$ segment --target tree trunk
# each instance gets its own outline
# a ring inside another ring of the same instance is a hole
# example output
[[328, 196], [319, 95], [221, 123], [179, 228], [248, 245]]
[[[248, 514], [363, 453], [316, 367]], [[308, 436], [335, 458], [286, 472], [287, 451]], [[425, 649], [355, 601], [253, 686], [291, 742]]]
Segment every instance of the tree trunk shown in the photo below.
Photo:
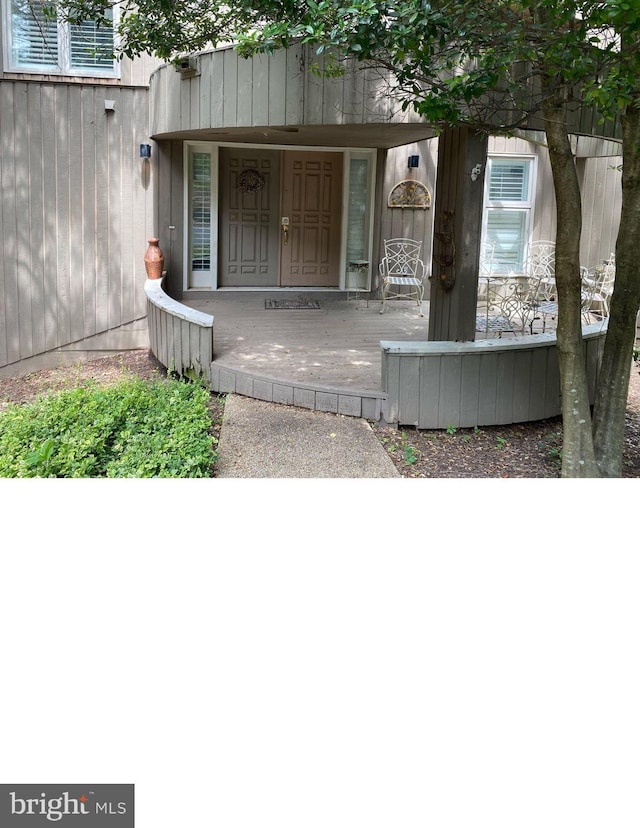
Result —
[[638, 267], [638, 253], [640, 249], [640, 106], [628, 106], [622, 118], [623, 142], [622, 202], [620, 225], [616, 243], [616, 275], [613, 295], [611, 301], [609, 322], [597, 386], [593, 420], [594, 446], [601, 475], [605, 477], [621, 477], [625, 423], [629, 382], [636, 331], [636, 319], [640, 302], [640, 271]]
[[581, 303], [581, 281], [579, 253], [581, 229], [581, 199], [576, 169], [570, 145], [563, 107], [550, 102], [544, 107], [545, 126], [557, 204], [556, 262], [555, 270], [558, 306], [557, 346], [560, 374], [563, 427], [562, 477], [596, 477], [600, 474], [595, 459], [582, 332]]

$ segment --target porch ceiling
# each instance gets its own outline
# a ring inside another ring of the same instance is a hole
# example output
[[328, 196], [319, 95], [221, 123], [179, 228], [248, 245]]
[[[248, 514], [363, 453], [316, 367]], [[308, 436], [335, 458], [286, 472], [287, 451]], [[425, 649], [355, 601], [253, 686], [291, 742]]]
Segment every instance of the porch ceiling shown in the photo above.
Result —
[[427, 125], [415, 124], [371, 123], [370, 124], [316, 125], [220, 128], [174, 132], [168, 132], [151, 136], [155, 140], [196, 140], [221, 142], [295, 146], [355, 147], [386, 149], [428, 139], [434, 137], [434, 130]]

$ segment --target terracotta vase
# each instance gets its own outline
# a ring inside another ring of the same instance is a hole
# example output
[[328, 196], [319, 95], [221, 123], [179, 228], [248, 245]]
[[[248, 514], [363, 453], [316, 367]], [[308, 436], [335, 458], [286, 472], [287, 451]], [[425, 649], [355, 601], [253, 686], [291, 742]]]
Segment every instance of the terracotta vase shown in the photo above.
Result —
[[148, 240], [149, 246], [144, 257], [145, 266], [148, 279], [160, 279], [164, 266], [164, 255], [159, 247], [159, 239], [153, 238]]

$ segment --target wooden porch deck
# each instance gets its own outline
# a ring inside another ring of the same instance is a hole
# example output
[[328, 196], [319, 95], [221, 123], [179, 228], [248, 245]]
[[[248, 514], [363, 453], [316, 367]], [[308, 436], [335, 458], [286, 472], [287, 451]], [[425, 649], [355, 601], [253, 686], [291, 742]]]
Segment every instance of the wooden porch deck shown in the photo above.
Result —
[[[347, 298], [343, 292], [331, 292], [291, 290], [278, 292], [252, 291], [217, 292], [214, 298], [205, 300], [180, 300], [184, 305], [214, 316], [214, 363], [217, 367], [278, 380], [294, 385], [320, 387], [333, 390], [346, 390], [352, 393], [381, 393], [381, 340], [406, 341], [427, 340], [429, 306], [426, 300], [422, 306], [424, 316], [420, 318], [416, 303], [408, 301], [388, 302], [384, 314], [380, 314], [381, 302], [375, 299]], [[317, 310], [265, 309], [267, 299], [295, 299], [299, 297], [316, 300], [321, 308]]]

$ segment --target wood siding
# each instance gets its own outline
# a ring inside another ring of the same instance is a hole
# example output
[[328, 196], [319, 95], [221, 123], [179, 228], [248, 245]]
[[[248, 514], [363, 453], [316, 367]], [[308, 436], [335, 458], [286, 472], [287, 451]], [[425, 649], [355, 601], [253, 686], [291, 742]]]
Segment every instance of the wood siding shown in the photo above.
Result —
[[[110, 330], [145, 315], [143, 254], [153, 229], [154, 158], [150, 163], [139, 159], [139, 144], [148, 142], [148, 91], [143, 88], [108, 88], [103, 86], [25, 81], [0, 81], [0, 173], [2, 189], [0, 223], [2, 254], [0, 264], [0, 365], [5, 365]], [[115, 101], [115, 111], [105, 111], [106, 98]]]
[[161, 67], [151, 78], [152, 102], [151, 129], [154, 136], [219, 128], [265, 127], [291, 125], [356, 125], [385, 123], [423, 125], [424, 121], [411, 110], [402, 112], [385, 93], [388, 84], [377, 72], [365, 71], [353, 63], [341, 78], [319, 76], [304, 69], [305, 63], [312, 61], [322, 63], [309, 48], [293, 47], [270, 56], [261, 55], [248, 59], [240, 58], [233, 49], [223, 49], [198, 55], [196, 59], [197, 72], [181, 74], [172, 67]]
[[[387, 396], [382, 412], [386, 422], [425, 429], [468, 428], [478, 426], [497, 425], [540, 420], [560, 415], [561, 411], [559, 369], [555, 334], [520, 337], [517, 341], [499, 340], [460, 343], [446, 342], [382, 342], [382, 384]], [[599, 324], [584, 328], [585, 357], [592, 401], [607, 327]]]
[[209, 384], [211, 380], [211, 363], [213, 359], [213, 331], [214, 317], [180, 304], [165, 294], [162, 285], [162, 280], [145, 280], [150, 347], [157, 359], [170, 370], [182, 375], [193, 372], [204, 377]]

